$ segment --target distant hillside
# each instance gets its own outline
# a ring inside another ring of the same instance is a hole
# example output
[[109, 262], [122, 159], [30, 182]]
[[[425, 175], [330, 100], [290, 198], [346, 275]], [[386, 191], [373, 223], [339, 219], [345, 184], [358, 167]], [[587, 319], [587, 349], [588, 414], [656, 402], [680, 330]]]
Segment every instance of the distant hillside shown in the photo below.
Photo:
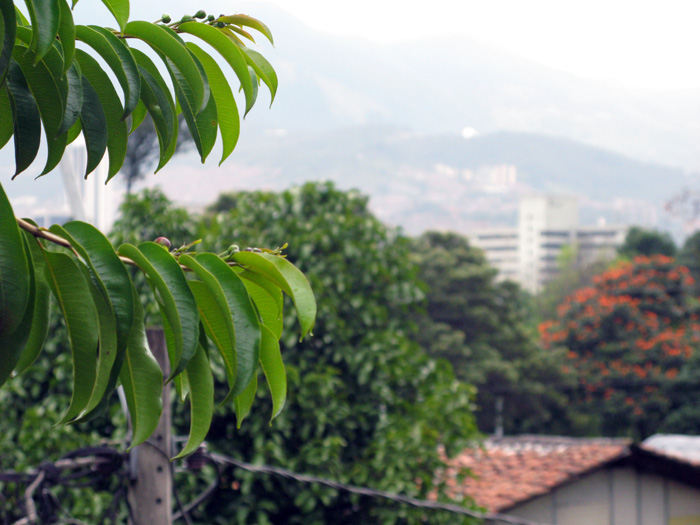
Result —
[[199, 168], [176, 169], [164, 176], [171, 195], [181, 201], [202, 204], [214, 199], [219, 192], [241, 189], [280, 189], [309, 180], [333, 180], [342, 188], [357, 188], [371, 196], [371, 207], [384, 220], [416, 233], [430, 228], [449, 229], [464, 232], [492, 225], [515, 225], [518, 200], [521, 195], [542, 192], [571, 194], [580, 197], [582, 221], [589, 224], [601, 220], [672, 228], [672, 222], [662, 209], [665, 202], [693, 182], [679, 169], [636, 161], [625, 156], [569, 140], [528, 133], [504, 132], [483, 135], [467, 140], [456, 134], [419, 134], [392, 126], [362, 126], [322, 133], [291, 133], [284, 135], [248, 134], [231, 163], [203, 174]]

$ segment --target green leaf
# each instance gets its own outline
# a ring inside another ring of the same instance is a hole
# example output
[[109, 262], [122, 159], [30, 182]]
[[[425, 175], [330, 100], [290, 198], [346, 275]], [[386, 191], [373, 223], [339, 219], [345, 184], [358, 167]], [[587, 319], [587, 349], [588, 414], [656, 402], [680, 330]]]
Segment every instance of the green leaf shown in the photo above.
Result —
[[255, 72], [269, 88], [271, 96], [271, 106], [276, 95], [278, 84], [278, 79], [275, 71], [271, 64], [267, 61], [263, 55], [249, 48], [243, 48], [242, 50], [248, 64], [252, 67]]
[[232, 259], [254, 272], [264, 276], [276, 283], [280, 288], [292, 298], [297, 311], [297, 316], [301, 326], [301, 338], [312, 331], [316, 313], [316, 304], [313, 292], [304, 274], [285, 258], [265, 253], [242, 251], [233, 255]]
[[281, 317], [283, 310], [283, 298], [280, 286], [265, 276], [240, 267], [232, 267], [241, 278], [244, 279], [244, 283], [249, 281], [264, 289], [273, 299], [275, 303], [277, 313]]
[[35, 63], [33, 54], [22, 46], [16, 46], [13, 55], [14, 60], [18, 63], [21, 68], [30, 90], [37, 104], [47, 137], [55, 137], [58, 133], [62, 122], [65, 104], [65, 95], [67, 91], [67, 86], [58, 87], [62, 80], [55, 78], [43, 60]]
[[234, 399], [234, 406], [236, 414], [237, 428], [241, 429], [241, 423], [250, 412], [250, 410], [254, 401], [257, 389], [257, 368], [256, 372], [253, 376], [250, 382], [242, 393]]
[[134, 308], [134, 320], [129, 336], [125, 355], [119, 376], [123, 387], [133, 428], [133, 435], [130, 449], [140, 444], [147, 440], [156, 428], [162, 411], [162, 387], [163, 377], [160, 367], [148, 348], [144, 324], [143, 309], [137, 292], [133, 287], [132, 292]]
[[[28, 271], [29, 287], [26, 307], [21, 320], [19, 324], [14, 331], [10, 332], [1, 331], [0, 335], [0, 386], [2, 386], [11, 375], [22, 355], [32, 329], [34, 307], [36, 298], [35, 277], [34, 267], [30, 257], [27, 261]], [[28, 253], [29, 248], [24, 237], [22, 237], [23, 244], [20, 248], [24, 253]]]
[[84, 276], [94, 303], [97, 315], [98, 342], [96, 364], [95, 379], [86, 405], [74, 421], [80, 420], [94, 409], [101, 401], [105, 394], [117, 353], [117, 333], [115, 317], [111, 306], [102, 292], [92, 280], [89, 269], [81, 265], [79, 267]]
[[222, 31], [207, 24], [195, 22], [188, 22], [179, 25], [179, 30], [183, 32], [189, 33], [200, 38], [216, 49], [232, 68], [239, 80], [245, 96], [246, 102], [246, 109], [245, 114], [247, 114], [253, 106], [253, 87], [244, 56], [238, 46], [231, 41]]
[[189, 281], [190, 287], [195, 297], [201, 320], [208, 336], [214, 343], [223, 359], [229, 385], [229, 394], [235, 385], [237, 369], [236, 342], [233, 320], [233, 313], [230, 309], [226, 296], [219, 282], [214, 275], [205, 268], [194, 258], [188, 255], [182, 255], [179, 262], [189, 267], [202, 281]]
[[243, 27], [249, 27], [260, 32], [274, 45], [273, 37], [270, 30], [265, 24], [258, 20], [249, 16], [241, 14], [220, 17], [216, 20], [218, 21]]
[[78, 119], [69, 129], [66, 133], [67, 133], [67, 143], [69, 144], [73, 142], [80, 134], [82, 130], [80, 121]]
[[97, 93], [86, 76], [81, 76], [81, 82], [83, 97], [83, 104], [80, 116], [80, 120], [87, 151], [87, 160], [85, 178], [99, 165], [105, 153], [108, 142], [107, 121], [105, 113]]
[[237, 143], [240, 133], [240, 119], [233, 93], [227, 80], [215, 60], [195, 44], [190, 42], [186, 44], [202, 64], [208, 78], [212, 96], [215, 100], [218, 117], [218, 124], [221, 135], [223, 148], [222, 156], [219, 165], [231, 154]]
[[144, 120], [147, 113], [147, 109], [142, 100], [139, 100], [138, 104], [134, 110], [131, 115], [131, 119], [129, 132], [130, 134], [137, 129], [141, 125]]
[[95, 227], [87, 223], [79, 221], [71, 221], [62, 226], [54, 225], [49, 230], [68, 241], [87, 264], [91, 278], [105, 298], [106, 298], [116, 320], [117, 334], [117, 345], [120, 349], [125, 347], [133, 324], [134, 309], [131, 280], [125, 266], [119, 258], [109, 240]]
[[240, 394], [250, 382], [250, 378], [254, 375], [259, 359], [261, 335], [259, 319], [244, 284], [235, 272], [224, 261], [214, 254], [203, 253], [197, 256], [196, 260], [217, 279], [221, 286], [233, 316], [237, 361], [237, 374], [235, 386], [227, 397], [234, 397]]
[[30, 91], [20, 67], [13, 59], [10, 64], [8, 77], [6, 81], [13, 118], [13, 126], [15, 157], [16, 170], [13, 179], [30, 165], [36, 157], [40, 145], [41, 129], [41, 122], [38, 107]]
[[112, 14], [119, 25], [123, 33], [128, 21], [130, 9], [129, 0], [102, 0], [104, 5], [107, 7]]
[[54, 43], [59, 29], [60, 19], [60, 13], [59, 2], [52, 0], [24, 0], [30, 17], [33, 34], [31, 48], [35, 53], [34, 59], [36, 64], [47, 53]]
[[271, 421], [281, 412], [286, 401], [287, 385], [285, 370], [280, 351], [278, 338], [264, 325], [262, 328], [262, 341], [260, 355], [260, 363], [263, 369], [272, 398], [273, 406]]
[[259, 91], [258, 87], [259, 83], [255, 70], [251, 67], [247, 66], [251, 80], [252, 88], [253, 88], [252, 93], [252, 104], [254, 105], [257, 100], [258, 92]]
[[17, 22], [17, 26], [29, 26], [30, 24], [28, 20], [16, 6], [15, 7], [14, 9], [15, 13]]
[[127, 24], [123, 31], [125, 35], [136, 37], [144, 41], [158, 53], [167, 57], [174, 65], [185, 80], [195, 99], [197, 111], [205, 106], [205, 81], [202, 77], [196, 64], [187, 49], [163, 27], [143, 21], [132, 21]]
[[[275, 284], [261, 276], [246, 270], [238, 274], [243, 278], [242, 280], [259, 313], [264, 325], [279, 339], [283, 330], [282, 303], [283, 299], [281, 289]], [[252, 279], [245, 278], [253, 276]]]
[[58, 37], [63, 53], [63, 73], [65, 74], [72, 64], [75, 52], [75, 27], [71, 10], [66, 0], [57, 0], [59, 5], [60, 17], [60, 21], [58, 31]]
[[3, 22], [2, 41], [0, 49], [0, 85], [2, 85], [6, 77], [8, 70], [15, 42], [16, 27], [17, 23], [16, 14], [13, 3], [7, 0], [2, 0], [0, 3], [0, 16]]
[[216, 104], [214, 97], [209, 97], [206, 107], [197, 114], [196, 109], [196, 101], [185, 80], [171, 61], [166, 57], [162, 57], [171, 76], [178, 102], [181, 108], [197, 150], [203, 163], [215, 144], [218, 124]]
[[21, 373], [34, 363], [40, 353], [47, 335], [49, 326], [50, 300], [50, 289], [45, 277], [45, 261], [40, 241], [27, 232], [23, 231], [27, 241], [27, 247], [33, 264], [35, 281], [35, 295], [33, 312], [31, 314], [31, 330], [23, 351], [13, 373], [17, 375]]
[[120, 100], [109, 78], [99, 65], [97, 61], [82, 50], [77, 50], [76, 57], [81, 69], [82, 74], [88, 79], [95, 90], [105, 114], [108, 140], [107, 147], [109, 158], [109, 166], [107, 178], [107, 182], [116, 175], [123, 164], [127, 149], [128, 131], [127, 123], [123, 118], [123, 111]]
[[0, 88], [0, 149], [5, 146], [5, 145], [13, 135], [13, 128], [12, 109], [9, 95], [7, 90], [7, 86], [3, 85]]
[[185, 371], [190, 387], [190, 432], [186, 445], [174, 459], [178, 459], [193, 453], [205, 439], [210, 427], [213, 414], [214, 400], [214, 384], [209, 361], [202, 346], [198, 345], [196, 353], [189, 363]]
[[195, 300], [182, 270], [171, 254], [161, 246], [153, 242], [143, 242], [138, 247], [128, 244], [122, 244], [118, 250], [120, 254], [130, 258], [143, 270], [152, 287], [164, 318], [166, 318], [173, 333], [174, 341], [172, 345], [168, 345], [169, 358], [172, 371], [168, 381], [182, 372], [186, 367], [189, 361], [196, 352], [199, 326], [199, 316]]
[[151, 60], [143, 53], [134, 48], [133, 53], [138, 65], [142, 80], [141, 89], [141, 99], [153, 121], [159, 141], [160, 153], [160, 159], [158, 169], [164, 165], [171, 156], [174, 149], [173, 144], [176, 139], [177, 121], [175, 106], [166, 83]]
[[47, 280], [63, 314], [68, 332], [71, 347], [73, 368], [73, 390], [69, 408], [59, 423], [64, 423], [76, 417], [87, 405], [95, 380], [98, 340], [98, 332], [97, 313], [87, 281], [76, 263], [71, 257], [63, 253], [44, 251], [46, 263], [45, 273]]
[[68, 143], [72, 143], [70, 129], [78, 123], [83, 104], [83, 95], [81, 77], [77, 63], [73, 63], [66, 73], [67, 91], [65, 102], [65, 110], [62, 124], [59, 133], [69, 130], [69, 136]]
[[136, 61], [130, 49], [123, 40], [118, 38], [111, 32], [100, 26], [76, 26], [76, 37], [89, 45], [101, 56], [113, 71], [124, 93], [124, 112], [121, 118], [125, 118], [134, 111], [140, 99], [141, 81]]

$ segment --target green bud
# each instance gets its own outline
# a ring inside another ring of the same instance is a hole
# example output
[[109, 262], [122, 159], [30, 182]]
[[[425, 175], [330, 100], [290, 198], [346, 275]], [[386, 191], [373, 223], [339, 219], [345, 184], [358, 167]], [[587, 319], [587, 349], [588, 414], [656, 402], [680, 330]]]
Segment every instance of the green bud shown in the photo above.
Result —
[[154, 242], [168, 249], [171, 247], [171, 242], [165, 237], [157, 237]]
[[162, 17], [162, 22], [167, 24], [171, 22], [171, 16], [168, 14], [163, 14]]
[[186, 16], [183, 16], [180, 22], [180, 23], [184, 23], [193, 21], [194, 19], [193, 17], [189, 15], [184, 15]]
[[207, 16], [205, 11], [203, 10], [199, 10], [194, 16], [194, 17], [199, 19], [203, 19]]
[[210, 22], [215, 20], [215, 16], [213, 15], [209, 15], [207, 18], [208, 22], [209, 20]]
[[226, 24], [222, 22], [218, 22], [214, 25], [219, 28], [222, 28], [226, 27]]
[[239, 246], [234, 244], [235, 245], [230, 245], [227, 250], [229, 254], [238, 253], [240, 250]]

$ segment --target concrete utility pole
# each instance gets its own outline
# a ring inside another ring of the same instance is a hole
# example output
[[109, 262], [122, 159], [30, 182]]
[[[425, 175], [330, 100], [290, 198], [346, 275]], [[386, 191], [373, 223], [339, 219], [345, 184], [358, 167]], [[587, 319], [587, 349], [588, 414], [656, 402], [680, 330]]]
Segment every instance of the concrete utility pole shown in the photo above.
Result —
[[[170, 387], [168, 383], [163, 389], [163, 409], [161, 418], [155, 431], [148, 441], [132, 450], [131, 472], [132, 478], [129, 489], [128, 499], [134, 518], [130, 525], [172, 525], [172, 482], [170, 459], [172, 454]], [[147, 329], [147, 336], [149, 347], [160, 366], [166, 378], [170, 373], [163, 329]]]

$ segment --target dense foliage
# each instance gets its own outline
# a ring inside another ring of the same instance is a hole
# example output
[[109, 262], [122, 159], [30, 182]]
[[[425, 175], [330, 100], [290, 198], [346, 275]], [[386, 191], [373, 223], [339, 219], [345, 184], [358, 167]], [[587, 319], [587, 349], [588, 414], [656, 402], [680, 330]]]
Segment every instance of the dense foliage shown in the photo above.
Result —
[[[246, 461], [276, 465], [352, 484], [425, 497], [434, 489], [434, 475], [442, 464], [437, 445], [444, 445], [450, 454], [460, 450], [475, 434], [470, 387], [456, 382], [449, 364], [428, 358], [415, 343], [414, 318], [421, 293], [416, 284], [416, 268], [409, 258], [409, 242], [384, 226], [367, 210], [367, 198], [355, 192], [340, 192], [329, 184], [311, 184], [281, 193], [254, 192], [224, 195], [215, 203], [199, 228], [207, 245], [228, 237], [248, 246], [265, 245], [279, 238], [288, 243], [288, 258], [303, 268], [317, 295], [319, 314], [313, 338], [301, 342], [291, 334], [280, 341], [289, 379], [289, 403], [270, 427], [268, 413], [252, 413], [238, 430], [230, 407], [224, 406], [217, 411], [207, 440], [210, 447]], [[373, 498], [360, 498], [343, 492], [271, 476], [262, 476], [233, 471], [207, 508], [205, 522], [228, 523], [233, 515], [239, 523], [341, 523], [410, 521], [454, 522], [455, 517], [428, 514]], [[151, 192], [130, 197], [123, 209], [126, 220], [119, 223], [120, 235], [125, 235], [127, 222], [140, 230], [150, 202], [163, 203], [162, 196]], [[285, 316], [285, 327], [294, 320]], [[148, 228], [148, 236], [159, 233]]]
[[687, 381], [686, 366], [696, 361], [695, 350], [700, 342], [700, 315], [697, 298], [693, 295], [694, 281], [686, 267], [679, 265], [669, 256], [655, 255], [650, 257], [638, 256], [631, 262], [622, 262], [595, 278], [593, 286], [579, 289], [559, 306], [557, 319], [544, 322], [540, 328], [545, 348], [566, 347], [568, 361], [564, 368], [576, 381], [578, 386], [573, 399], [589, 417], [589, 432], [607, 435], [630, 435], [644, 437], [656, 431], [673, 426], [674, 411], [687, 403], [676, 391], [682, 378]]
[[459, 379], [477, 386], [477, 419], [481, 432], [493, 432], [497, 423], [497, 404], [502, 403], [503, 430], [507, 433], [538, 432], [560, 432], [566, 398], [561, 393], [564, 380], [556, 353], [543, 350], [538, 340], [533, 299], [515, 283], [510, 281], [500, 282], [496, 280], [496, 270], [489, 266], [482, 251], [470, 245], [468, 240], [456, 234], [428, 232], [412, 242], [412, 258], [419, 268], [419, 277], [425, 284], [425, 306], [427, 315], [420, 315], [415, 318], [419, 328], [417, 340], [429, 354], [450, 360]]

